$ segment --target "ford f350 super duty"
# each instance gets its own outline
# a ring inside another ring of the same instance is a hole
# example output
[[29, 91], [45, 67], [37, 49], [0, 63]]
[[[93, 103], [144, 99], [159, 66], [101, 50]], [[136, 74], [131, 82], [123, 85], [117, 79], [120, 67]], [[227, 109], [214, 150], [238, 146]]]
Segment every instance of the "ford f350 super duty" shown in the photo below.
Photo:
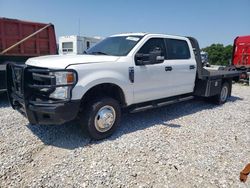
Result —
[[26, 116], [31, 124], [61, 124], [79, 118], [79, 122], [88, 132], [93, 139], [102, 139], [111, 135], [118, 126], [121, 115], [121, 111], [125, 109], [131, 112], [135, 112], [151, 108], [160, 107], [169, 104], [189, 99], [198, 96], [209, 98], [219, 104], [225, 103], [231, 94], [232, 80], [238, 80], [240, 73], [237, 71], [228, 71], [206, 70], [202, 65], [199, 46], [197, 40], [191, 37], [186, 37], [158, 34], [136, 33], [114, 35], [107, 38], [86, 51], [84, 55], [69, 55], [65, 56], [55, 55], [45, 56], [28, 59], [25, 65], [7, 64], [7, 87], [9, 100], [12, 107]]

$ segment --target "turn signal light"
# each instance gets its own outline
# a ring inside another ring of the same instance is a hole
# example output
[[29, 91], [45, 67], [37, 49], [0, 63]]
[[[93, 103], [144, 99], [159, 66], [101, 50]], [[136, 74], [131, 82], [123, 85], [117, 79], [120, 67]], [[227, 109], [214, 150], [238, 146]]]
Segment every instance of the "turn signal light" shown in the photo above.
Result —
[[67, 74], [67, 83], [70, 84], [74, 83], [75, 79], [74, 73], [70, 72], [68, 73]]

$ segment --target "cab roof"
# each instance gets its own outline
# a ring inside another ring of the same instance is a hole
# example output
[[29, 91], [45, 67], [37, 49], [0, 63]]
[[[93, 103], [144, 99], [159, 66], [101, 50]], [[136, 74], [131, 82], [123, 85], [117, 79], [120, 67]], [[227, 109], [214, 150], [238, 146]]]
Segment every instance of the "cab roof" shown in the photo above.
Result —
[[146, 33], [143, 32], [139, 33], [128, 33], [116, 34], [109, 37], [125, 36], [140, 36], [151, 35], [161, 37], [161, 36], [170, 37], [170, 38], [173, 37], [188, 38], [184, 36], [174, 35], [163, 34], [155, 33]]
[[145, 33], [141, 32], [142, 33], [124, 33], [112, 35], [111, 37], [122, 36], [144, 36], [149, 33]]

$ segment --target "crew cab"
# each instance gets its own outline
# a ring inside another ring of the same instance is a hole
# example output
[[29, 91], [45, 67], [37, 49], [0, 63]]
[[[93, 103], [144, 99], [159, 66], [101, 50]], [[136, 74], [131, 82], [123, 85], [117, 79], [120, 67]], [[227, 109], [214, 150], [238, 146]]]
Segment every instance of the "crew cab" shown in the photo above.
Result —
[[238, 80], [240, 72], [236, 71], [228, 71], [206, 70], [202, 65], [200, 54], [200, 49], [197, 40], [191, 37], [176, 36], [160, 34], [138, 33], [129, 33], [110, 36], [89, 49], [82, 55], [54, 55], [37, 57], [28, 59], [25, 65], [7, 64], [7, 87], [9, 100], [12, 107], [26, 116], [31, 124], [61, 124], [78, 118], [80, 123], [88, 132], [93, 139], [102, 139], [111, 135], [117, 127], [123, 111], [136, 112], [169, 104], [189, 99], [198, 96], [211, 99], [216, 103], [221, 104], [225, 103], [231, 94], [232, 84], [232, 80]]

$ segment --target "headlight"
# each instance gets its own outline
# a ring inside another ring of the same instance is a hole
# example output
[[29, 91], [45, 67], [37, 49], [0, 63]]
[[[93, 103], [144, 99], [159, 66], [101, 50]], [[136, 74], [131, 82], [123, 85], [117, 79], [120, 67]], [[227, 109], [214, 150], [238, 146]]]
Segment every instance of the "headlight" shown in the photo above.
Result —
[[66, 71], [62, 72], [53, 72], [50, 74], [55, 76], [55, 85], [60, 86], [58, 85], [63, 85], [59, 87], [56, 87], [55, 91], [52, 93], [50, 95], [51, 98], [60, 99], [68, 99], [70, 96], [70, 91], [72, 87], [73, 83], [74, 85], [76, 81], [76, 74], [73, 72], [69, 72]]
[[56, 85], [74, 84], [74, 83], [76, 79], [75, 73], [71, 72], [52, 72], [54, 73], [50, 73], [55, 76], [56, 80]]
[[68, 86], [63, 86], [65, 87], [57, 87], [53, 93], [51, 95], [50, 93], [50, 98], [59, 99], [65, 99], [69, 98], [69, 91], [70, 93]]

